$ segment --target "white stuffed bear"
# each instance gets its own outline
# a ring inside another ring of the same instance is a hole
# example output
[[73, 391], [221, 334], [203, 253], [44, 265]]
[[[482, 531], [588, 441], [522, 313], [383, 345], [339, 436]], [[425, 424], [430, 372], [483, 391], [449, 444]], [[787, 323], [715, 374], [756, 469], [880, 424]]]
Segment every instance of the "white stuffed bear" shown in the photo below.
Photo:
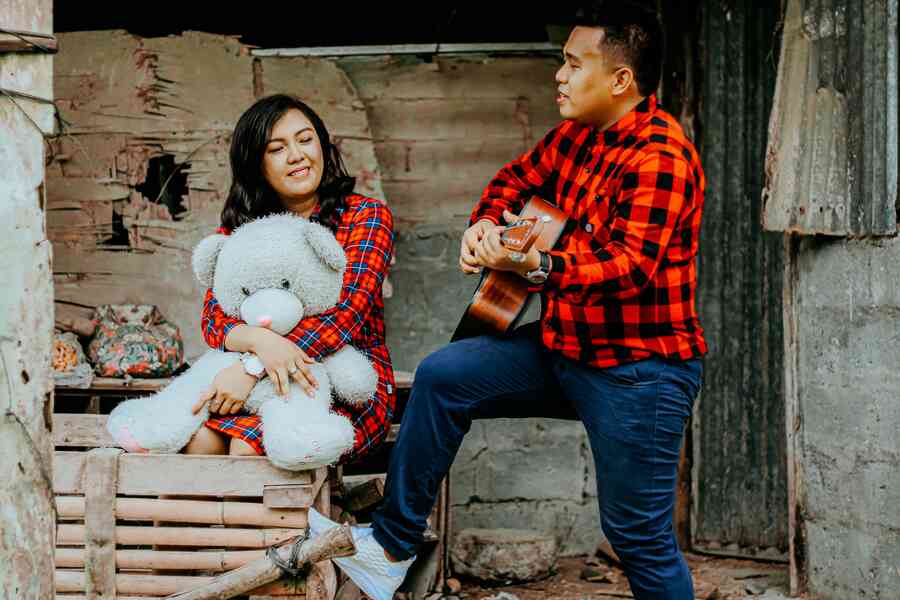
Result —
[[[291, 331], [302, 318], [322, 312], [334, 306], [339, 300], [346, 260], [343, 249], [328, 229], [297, 216], [282, 214], [258, 219], [236, 229], [230, 236], [216, 234], [203, 239], [194, 250], [193, 267], [199, 282], [212, 289], [223, 311], [252, 325], [265, 326], [282, 335]], [[333, 395], [347, 404], [360, 405], [371, 400], [377, 387], [377, 373], [364, 355], [350, 345], [309, 367], [319, 385], [312, 399], [296, 384], [291, 385], [287, 398], [277, 395], [268, 377], [257, 383], [244, 406], [246, 411], [261, 415], [267, 456], [278, 467], [293, 470], [311, 469], [335, 463], [354, 443], [354, 429], [347, 418], [330, 410]], [[206, 407], [195, 416], [190, 410], [220, 371], [240, 360], [240, 353], [210, 350], [156, 395], [121, 402], [109, 416], [107, 428], [115, 441], [129, 452], [179, 452], [209, 417]]]

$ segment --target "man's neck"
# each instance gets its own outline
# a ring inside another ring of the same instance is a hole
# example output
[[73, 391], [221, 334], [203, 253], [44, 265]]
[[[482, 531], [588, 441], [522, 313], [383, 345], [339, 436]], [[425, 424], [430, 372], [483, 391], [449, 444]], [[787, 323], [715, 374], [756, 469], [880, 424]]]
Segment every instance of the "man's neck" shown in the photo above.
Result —
[[639, 96], [635, 96], [621, 102], [621, 104], [616, 107], [611, 117], [607, 119], [605, 123], [596, 123], [600, 132], [605, 131], [611, 127], [622, 118], [629, 113], [645, 99], [645, 97]]

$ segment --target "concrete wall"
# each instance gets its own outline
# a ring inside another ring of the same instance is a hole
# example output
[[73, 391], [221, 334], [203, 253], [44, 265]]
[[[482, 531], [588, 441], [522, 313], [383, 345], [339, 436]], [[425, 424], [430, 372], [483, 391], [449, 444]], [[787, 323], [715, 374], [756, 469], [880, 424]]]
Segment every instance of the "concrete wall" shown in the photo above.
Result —
[[900, 599], [900, 427], [900, 239], [872, 240], [803, 239], [796, 258], [795, 302], [792, 310], [796, 323], [797, 438], [795, 443], [798, 467], [796, 484], [800, 526], [799, 537], [809, 589], [816, 598], [843, 600], [849, 598]]
[[[183, 330], [187, 357], [197, 357], [205, 348], [198, 331], [201, 291], [193, 281], [188, 261], [191, 247], [214, 227], [227, 189], [229, 132], [241, 111], [260, 95], [283, 91], [297, 93], [318, 110], [339, 142], [352, 172], [359, 177], [358, 190], [385, 199], [394, 211], [397, 231], [396, 262], [391, 275], [394, 296], [386, 301], [388, 341], [397, 369], [412, 371], [423, 357], [447, 342], [474, 289], [475, 279], [465, 278], [456, 267], [460, 237], [470, 211], [487, 182], [503, 164], [529, 149], [559, 119], [554, 100], [556, 59], [545, 57], [439, 56], [428, 62], [415, 56], [342, 59], [254, 58], [233, 39], [192, 32], [169, 38], [143, 39], [118, 31], [63, 34], [56, 72], [62, 116], [71, 124], [53, 143], [49, 172], [50, 233], [60, 256], [54, 267], [58, 299], [88, 307], [105, 302], [155, 302]], [[601, 538], [592, 471], [581, 424], [532, 420], [490, 424], [490, 431], [476, 423], [452, 474], [453, 525], [455, 529], [472, 526], [531, 526], [566, 537], [564, 553], [590, 552]], [[164, 153], [191, 162], [183, 202], [188, 211], [175, 220], [167, 208], [144, 196], [138, 188], [147, 178], [148, 160]], [[117, 218], [128, 227], [122, 247], [107, 243]]]

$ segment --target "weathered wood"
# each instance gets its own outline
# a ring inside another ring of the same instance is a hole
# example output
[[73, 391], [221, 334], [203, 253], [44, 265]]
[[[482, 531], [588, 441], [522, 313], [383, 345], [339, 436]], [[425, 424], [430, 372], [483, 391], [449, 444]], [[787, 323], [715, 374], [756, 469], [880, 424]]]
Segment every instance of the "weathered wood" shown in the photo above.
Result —
[[40, 53], [56, 53], [58, 49], [57, 39], [54, 36], [34, 35], [27, 32], [22, 32], [17, 36], [0, 34], [0, 53], [25, 53], [29, 52]]
[[[194, 570], [211, 571], [225, 571], [234, 569], [265, 556], [265, 550], [229, 551], [166, 551], [117, 549], [115, 555], [116, 567], [121, 570], [136, 569]], [[81, 548], [56, 548], [55, 561], [57, 568], [83, 568], [85, 563], [85, 551]]]
[[[134, 594], [145, 600], [149, 597], [159, 597], [182, 593], [189, 590], [215, 582], [217, 578], [206, 576], [129, 574], [118, 574], [116, 578], [116, 587], [124, 594]], [[274, 596], [294, 596], [304, 593], [305, 583], [302, 579], [294, 580], [276, 581], [266, 583], [253, 590], [253, 594], [264, 594]], [[55, 575], [57, 592], [83, 592], [85, 577], [82, 571], [56, 570]], [[87, 599], [91, 596], [81, 596]]]
[[116, 574], [115, 554], [116, 544], [116, 519], [114, 510], [117, 485], [118, 459], [123, 450], [113, 448], [97, 448], [86, 453], [84, 480], [85, 493], [84, 502], [84, 528], [86, 591], [88, 595], [100, 600], [116, 600], [115, 578]]
[[[263, 548], [294, 537], [298, 534], [297, 529], [284, 528], [256, 529], [237, 528], [163, 527], [117, 526], [114, 531], [117, 542], [122, 545], [155, 545], [205, 547]], [[85, 525], [60, 524], [57, 529], [57, 544], [62, 545], [77, 546], [84, 543], [85, 535]]]
[[116, 443], [106, 429], [105, 425], [108, 417], [104, 415], [82, 414], [53, 414], [53, 440], [55, 445], [59, 447], [115, 447]]
[[[276, 468], [264, 457], [184, 455], [125, 454], [119, 459], [118, 492], [122, 495], [152, 496], [165, 495], [198, 495], [244, 497], [259, 497], [265, 484], [312, 483], [312, 473], [308, 471], [292, 472]], [[84, 490], [81, 479], [85, 456], [82, 452], [58, 451], [55, 458], [54, 489], [58, 494], [82, 494]]]
[[311, 484], [288, 484], [286, 485], [270, 485], [264, 486], [263, 493], [263, 503], [265, 507], [272, 509], [282, 509], [286, 508], [311, 506], [315, 498], [316, 487]]
[[[116, 498], [114, 507], [116, 519], [204, 524], [294, 528], [307, 528], [306, 511], [272, 509], [258, 503], [246, 502], [169, 499]], [[79, 518], [84, 516], [85, 504], [84, 497], [57, 497], [58, 517], [63, 518]]]
[[306, 591], [306, 596], [307, 600], [333, 600], [337, 590], [337, 577], [335, 569], [331, 561], [322, 561], [314, 564], [307, 580]]
[[383, 499], [384, 493], [384, 479], [377, 477], [367, 481], [360, 485], [351, 488], [345, 497], [346, 509], [351, 512], [355, 512], [367, 509], [379, 503]]
[[[268, 558], [249, 564], [220, 576], [205, 587], [169, 597], [172, 600], [213, 600], [230, 598], [241, 593], [255, 589], [282, 576], [281, 569]], [[314, 539], [304, 542], [299, 548], [297, 555], [297, 564], [302, 565], [320, 562], [335, 557], [352, 555], [356, 552], [349, 526], [344, 525], [325, 532]], [[289, 561], [292, 551], [292, 544], [286, 544], [275, 550], [281, 560]]]

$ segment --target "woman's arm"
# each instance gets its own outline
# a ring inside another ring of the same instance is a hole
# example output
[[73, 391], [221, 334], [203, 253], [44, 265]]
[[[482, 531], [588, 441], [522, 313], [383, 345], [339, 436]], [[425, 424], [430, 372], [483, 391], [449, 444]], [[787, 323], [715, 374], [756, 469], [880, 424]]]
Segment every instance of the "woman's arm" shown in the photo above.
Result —
[[352, 230], [344, 246], [347, 262], [340, 299], [335, 307], [317, 315], [304, 318], [286, 337], [292, 341], [312, 358], [326, 356], [338, 351], [351, 340], [358, 329], [367, 319], [379, 295], [391, 261], [394, 235], [392, 214], [386, 205], [377, 200], [366, 199], [356, 209], [352, 217]]

